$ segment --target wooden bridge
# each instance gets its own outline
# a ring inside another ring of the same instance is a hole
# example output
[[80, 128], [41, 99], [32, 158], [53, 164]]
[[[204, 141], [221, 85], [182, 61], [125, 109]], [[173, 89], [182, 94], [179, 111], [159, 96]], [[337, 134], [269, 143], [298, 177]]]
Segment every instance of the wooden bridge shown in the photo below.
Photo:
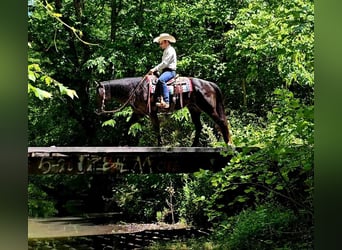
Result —
[[[175, 147], [171, 148], [163, 147], [28, 147], [28, 174], [70, 174], [105, 173], [115, 174], [134, 173], [140, 174], [157, 173], [189, 173], [197, 171], [200, 169], [207, 169], [215, 171], [219, 170], [227, 164], [231, 157], [228, 148], [181, 147]], [[223, 151], [229, 154], [222, 154]]]

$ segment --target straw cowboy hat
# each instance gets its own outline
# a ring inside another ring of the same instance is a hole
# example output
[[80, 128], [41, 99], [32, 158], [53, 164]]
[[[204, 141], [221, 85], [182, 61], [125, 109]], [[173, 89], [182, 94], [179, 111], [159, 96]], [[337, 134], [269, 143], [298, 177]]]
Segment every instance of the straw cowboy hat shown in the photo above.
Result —
[[161, 41], [166, 40], [172, 43], [175, 43], [176, 41], [176, 39], [171, 35], [167, 33], [163, 33], [161, 34], [157, 37], [153, 39], [153, 42], [155, 42], [159, 43]]

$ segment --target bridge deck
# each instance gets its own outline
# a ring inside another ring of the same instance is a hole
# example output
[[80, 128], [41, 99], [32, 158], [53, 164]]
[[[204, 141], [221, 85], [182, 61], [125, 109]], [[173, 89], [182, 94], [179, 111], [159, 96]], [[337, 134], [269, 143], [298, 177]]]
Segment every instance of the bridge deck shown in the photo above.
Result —
[[188, 173], [197, 171], [201, 169], [219, 170], [227, 164], [231, 157], [226, 157], [221, 154], [222, 151], [228, 149], [218, 148], [190, 147], [93, 147], [28, 147], [28, 162], [29, 174], [55, 174], [59, 173], [64, 174], [107, 173], [115, 174], [132, 173], [137, 173], [141, 174], [148, 173]]
[[28, 147], [28, 154], [37, 153], [169, 153], [203, 153], [201, 152], [209, 153], [213, 153], [222, 152], [223, 148], [197, 147]]

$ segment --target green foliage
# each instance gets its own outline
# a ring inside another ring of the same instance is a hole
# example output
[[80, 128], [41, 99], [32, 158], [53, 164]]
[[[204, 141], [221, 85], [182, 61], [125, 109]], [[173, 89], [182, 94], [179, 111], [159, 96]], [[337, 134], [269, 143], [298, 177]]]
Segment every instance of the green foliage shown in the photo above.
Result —
[[[289, 224], [292, 220], [295, 212], [297, 223], [306, 233], [306, 240], [300, 239], [296, 236], [298, 232], [293, 233], [295, 244], [311, 244], [313, 212], [313, 124], [313, 107], [305, 105], [288, 90], [277, 89], [272, 98], [273, 109], [269, 113], [266, 120], [251, 114], [246, 114], [245, 116], [233, 114], [231, 121], [234, 130], [236, 146], [242, 147], [243, 151], [234, 153], [228, 165], [218, 172], [214, 173], [207, 170], [201, 170], [195, 173], [193, 178], [185, 174], [181, 202], [179, 208], [180, 215], [186, 219], [189, 224], [206, 225], [205, 221], [212, 222], [225, 240], [228, 234], [232, 237], [229, 241], [232, 246], [224, 245], [223, 249], [238, 249], [244, 245], [240, 242], [247, 244], [260, 244], [258, 249], [263, 249], [269, 244], [270, 248], [277, 246], [281, 238], [273, 234], [274, 240], [263, 239], [268, 230], [281, 230], [277, 226], [291, 226], [283, 221], [288, 219]], [[263, 207], [265, 202], [281, 204], [282, 210], [272, 210], [270, 206]], [[254, 243], [260, 237], [260, 243]], [[265, 230], [264, 224], [270, 225]], [[258, 206], [255, 212], [253, 206]], [[222, 153], [228, 154], [230, 150]], [[245, 244], [246, 249], [250, 248]], [[285, 213], [281, 212], [285, 209]], [[235, 220], [234, 224], [231, 220]]]
[[130, 135], [131, 133], [134, 137], [135, 136], [140, 132], [143, 130], [142, 127], [143, 126], [139, 123], [134, 123], [129, 129], [128, 134]]
[[[128, 122], [133, 112], [132, 108], [131, 107], [127, 107], [122, 110], [113, 114], [113, 119], [107, 121], [102, 124], [102, 126], [109, 125], [113, 127], [115, 127], [116, 123], [115, 119], [118, 118], [122, 117], [123, 118]], [[143, 128], [141, 124], [142, 123], [136, 123], [132, 124], [128, 129], [128, 135], [132, 135], [134, 137], [138, 137], [138, 134], [139, 136], [141, 131], [142, 133]]]
[[76, 120], [71, 119], [68, 113], [65, 109], [64, 99], [58, 98], [54, 98], [44, 101], [44, 105], [38, 98], [33, 98], [28, 100], [28, 107], [30, 111], [28, 118], [30, 126], [28, 133], [29, 137], [29, 146], [50, 146], [54, 145], [58, 146], [69, 145], [80, 139], [81, 134], [82, 130], [80, 129], [79, 125]]
[[[252, 202], [260, 202], [266, 199], [275, 199], [304, 212], [312, 216], [313, 200], [313, 108], [301, 104], [298, 99], [294, 98], [292, 93], [284, 90], [275, 91], [274, 109], [269, 114], [266, 128], [254, 130], [253, 127], [246, 127], [245, 132], [241, 131], [235, 140], [238, 147], [240, 143], [246, 149], [239, 153], [235, 153], [229, 164], [220, 172], [213, 174], [211, 183], [215, 189], [215, 194], [211, 196], [212, 199], [208, 205], [212, 207], [212, 213], [210, 213], [210, 220], [224, 215], [216, 208], [222, 206], [229, 206], [237, 208], [244, 204], [249, 204]], [[261, 148], [252, 154], [245, 145], [257, 145]]]
[[312, 249], [313, 245], [312, 232], [313, 234], [313, 226], [306, 226], [301, 215], [295, 214], [292, 210], [275, 203], [266, 203], [255, 208], [244, 209], [236, 215], [232, 216], [218, 224], [209, 236], [192, 239], [162, 242], [155, 242], [146, 249], [225, 249], [231, 250], [242, 249]]
[[[109, 203], [103, 198], [111, 195], [111, 187], [115, 182], [115, 177], [108, 175], [57, 175], [33, 175], [29, 176], [29, 202], [32, 213], [38, 213], [36, 209], [54, 209], [54, 214], [46, 214], [46, 216], [50, 216], [54, 215], [61, 216], [80, 216], [87, 213], [102, 212], [107, 212], [107, 209], [113, 209], [111, 204]], [[43, 216], [41, 212], [38, 216]]]
[[290, 1], [279, 1], [269, 3], [262, 0], [249, 3], [248, 7], [240, 10], [236, 18], [233, 22], [237, 27], [228, 33], [228, 39], [232, 39], [236, 47], [235, 55], [246, 58], [251, 63], [247, 77], [248, 82], [258, 78], [259, 72], [255, 66], [263, 60], [269, 59], [269, 66], [272, 67], [272, 64], [278, 65], [278, 72], [282, 79], [289, 85], [296, 82], [302, 85], [313, 85], [313, 43], [314, 39], [313, 32], [313, 24], [314, 20], [313, 11], [313, 1], [307, 1], [298, 0]]
[[[259, 205], [255, 210], [250, 208], [242, 211], [237, 215], [232, 217], [227, 221], [221, 223], [217, 233], [215, 236], [219, 239], [223, 247], [230, 249], [274, 249], [278, 247], [283, 247], [279, 243], [290, 243], [285, 241], [283, 242], [284, 236], [292, 230], [291, 225], [296, 219], [296, 217], [292, 210], [285, 209], [274, 204]], [[290, 232], [295, 235], [295, 232]]]
[[219, 227], [213, 237], [219, 242], [220, 247], [226, 249], [284, 249], [310, 249], [312, 246], [312, 225], [309, 226], [305, 225], [306, 229], [303, 228], [303, 223], [301, 215], [295, 214], [293, 211], [278, 204], [272, 203], [266, 203], [262, 205], [258, 205], [255, 209], [249, 208], [230, 218], [219, 225]]
[[31, 217], [49, 217], [54, 216], [57, 212], [57, 211], [55, 207], [55, 202], [48, 197], [48, 194], [40, 189], [35, 185], [29, 182], [28, 187], [28, 215]]
[[28, 94], [33, 93], [38, 99], [42, 100], [46, 98], [50, 98], [54, 95], [52, 93], [34, 86], [31, 84], [38, 83], [45, 83], [47, 87], [53, 87], [56, 89], [58, 89], [60, 94], [69, 96], [72, 100], [75, 97], [79, 98], [78, 97], [76, 91], [64, 86], [62, 83], [60, 83], [43, 73], [40, 68], [38, 64], [30, 64], [28, 67], [28, 78], [30, 83], [28, 83]]
[[104, 60], [106, 59], [102, 56], [101, 56], [94, 59], [90, 59], [86, 62], [84, 66], [90, 69], [94, 69], [100, 74], [104, 74], [106, 73], [106, 69], [110, 63], [110, 60]]
[[104, 126], [108, 126], [115, 127], [115, 123], [116, 123], [114, 119], [109, 119], [111, 120], [108, 120], [102, 123], [102, 128]]
[[184, 218], [189, 225], [206, 225], [208, 218], [205, 212], [208, 206], [207, 203], [208, 198], [212, 196], [215, 191], [207, 186], [210, 186], [210, 181], [211, 173], [205, 170], [201, 170], [200, 172], [195, 175], [185, 174], [183, 176], [183, 187], [180, 193], [181, 197], [178, 212], [179, 210], [180, 217]]
[[[180, 176], [178, 175], [165, 174], [161, 175], [157, 174], [150, 174], [148, 175], [125, 175], [118, 185], [113, 187], [113, 195], [112, 199], [118, 206], [124, 214], [125, 220], [130, 221], [146, 222], [165, 219], [166, 215], [169, 214], [169, 206], [167, 200], [169, 201], [169, 197], [170, 193], [168, 191], [170, 187], [170, 182], [178, 186], [180, 183]], [[178, 204], [178, 198], [176, 195], [174, 205]]]
[[[248, 105], [251, 111], [257, 110], [266, 104], [262, 104], [269, 95], [276, 87], [287, 86], [291, 86], [299, 94], [303, 91], [307, 91], [306, 95], [312, 98], [314, 81], [313, 53], [314, 45], [314, 8], [313, 1], [294, 0], [290, 1], [270, 1], [259, 0], [249, 2], [248, 6], [239, 10], [234, 20], [229, 21], [234, 24], [234, 28], [226, 33], [226, 51], [229, 62], [227, 66], [229, 75], [233, 81], [229, 84], [233, 95], [241, 95], [240, 102], [245, 99], [244, 105]], [[295, 88], [298, 84], [302, 88]]]

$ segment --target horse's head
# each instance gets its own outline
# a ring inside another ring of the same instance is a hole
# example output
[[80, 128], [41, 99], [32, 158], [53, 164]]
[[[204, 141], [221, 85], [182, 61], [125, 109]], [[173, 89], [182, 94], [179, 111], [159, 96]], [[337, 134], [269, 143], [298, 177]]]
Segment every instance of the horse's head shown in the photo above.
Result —
[[105, 86], [101, 83], [96, 82], [97, 86], [96, 87], [96, 102], [97, 106], [95, 110], [96, 115], [97, 114], [101, 114], [104, 110], [105, 106], [106, 93], [105, 92]]

